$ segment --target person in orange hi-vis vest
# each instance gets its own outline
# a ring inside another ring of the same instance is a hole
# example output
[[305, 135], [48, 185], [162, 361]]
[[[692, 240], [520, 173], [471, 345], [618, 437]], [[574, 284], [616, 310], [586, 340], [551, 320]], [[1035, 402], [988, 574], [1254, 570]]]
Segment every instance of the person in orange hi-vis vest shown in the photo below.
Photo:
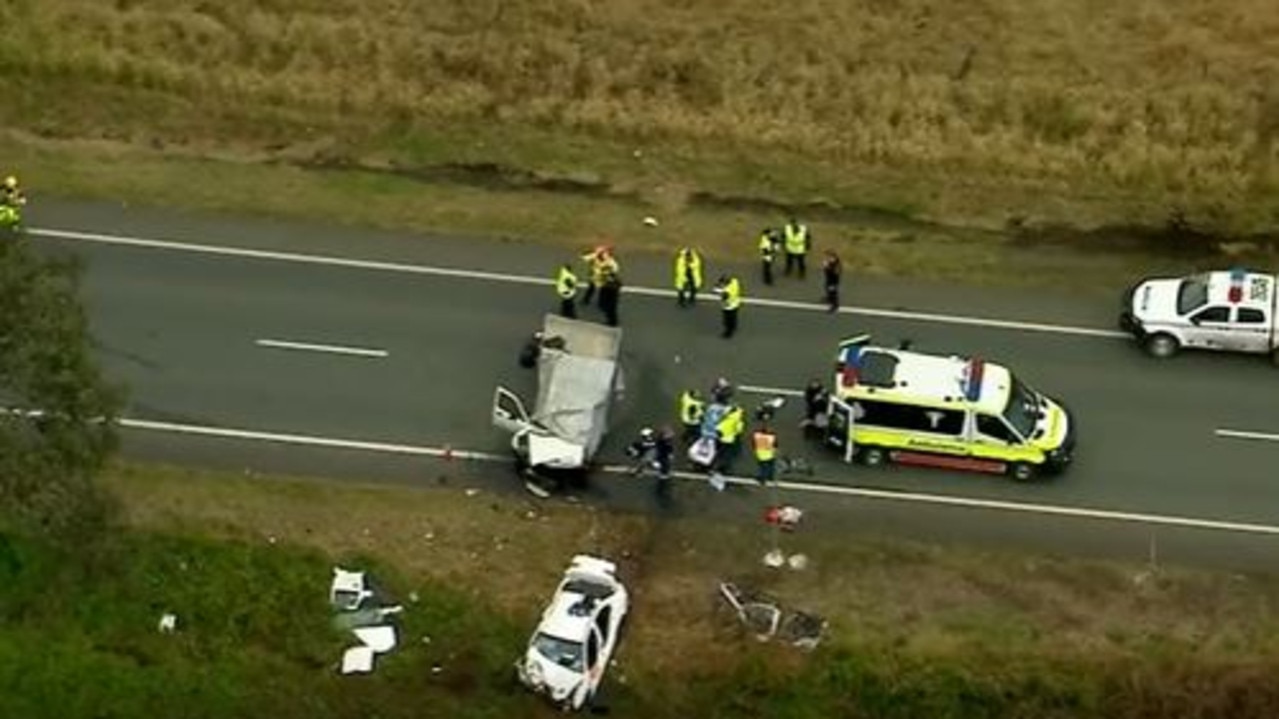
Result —
[[767, 424], [762, 424], [752, 435], [752, 445], [757, 465], [757, 481], [762, 485], [774, 481], [775, 477], [778, 442], [777, 437]]

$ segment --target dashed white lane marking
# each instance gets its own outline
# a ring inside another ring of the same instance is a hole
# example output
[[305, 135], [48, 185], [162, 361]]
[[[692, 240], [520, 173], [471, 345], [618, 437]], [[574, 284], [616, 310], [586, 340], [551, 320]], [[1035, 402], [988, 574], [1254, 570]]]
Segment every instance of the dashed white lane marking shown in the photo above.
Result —
[[1217, 429], [1213, 431], [1217, 437], [1236, 439], [1279, 442], [1279, 434], [1227, 429]]
[[[783, 481], [777, 484], [780, 488], [792, 491], [944, 506], [1036, 514], [1265, 535], [1279, 535], [1279, 526], [1188, 517], [1043, 504], [1014, 502], [932, 494], [871, 489], [848, 486]], [[512, 458], [507, 455], [439, 447], [332, 438], [310, 435], [278, 433], [124, 418], [118, 422], [125, 428], [201, 436], [278, 443], [282, 444], [490, 462], [509, 462]], [[674, 476], [683, 480], [706, 482], [704, 475], [677, 471]], [[756, 484], [753, 479], [726, 476], [728, 483], [751, 486]], [[603, 468], [607, 472], [620, 474], [628, 471], [627, 467], [614, 465]]]
[[[353, 259], [340, 257], [203, 244], [50, 228], [28, 229], [28, 234], [60, 239], [185, 252], [227, 257], [237, 257], [369, 270], [395, 272], [531, 285], [551, 286], [554, 282], [548, 277], [534, 276], [392, 262]], [[861, 316], [1054, 334], [1103, 338], [1128, 338], [1125, 333], [1112, 330], [1056, 324], [1006, 320], [991, 318], [855, 306], [839, 307], [839, 313]], [[744, 304], [782, 309], [827, 312], [827, 306], [823, 304], [763, 298], [745, 298]], [[676, 296], [674, 290], [635, 286], [625, 288], [628, 294], [668, 298]], [[718, 302], [714, 297], [700, 296], [699, 301]]]
[[382, 358], [389, 356], [389, 352], [378, 349], [371, 349], [337, 345], [317, 344], [269, 339], [257, 339], [254, 344], [263, 347], [289, 350], [306, 351], [355, 356]]

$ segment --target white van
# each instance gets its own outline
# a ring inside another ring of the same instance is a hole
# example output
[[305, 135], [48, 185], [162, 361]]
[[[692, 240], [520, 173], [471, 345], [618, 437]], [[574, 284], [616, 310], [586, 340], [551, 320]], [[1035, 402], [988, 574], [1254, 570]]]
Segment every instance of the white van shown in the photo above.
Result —
[[1279, 335], [1277, 331], [1276, 294], [1276, 276], [1237, 269], [1202, 273], [1180, 278], [1153, 278], [1142, 281], [1126, 293], [1119, 321], [1120, 327], [1134, 336], [1152, 356], [1163, 358], [1171, 357], [1183, 348], [1262, 354], [1268, 354], [1279, 365]]

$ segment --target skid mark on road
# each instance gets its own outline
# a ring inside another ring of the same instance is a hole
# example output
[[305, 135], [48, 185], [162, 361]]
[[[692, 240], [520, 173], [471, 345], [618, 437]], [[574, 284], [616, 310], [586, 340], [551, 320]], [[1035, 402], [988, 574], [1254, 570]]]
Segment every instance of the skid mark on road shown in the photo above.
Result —
[[[552, 287], [552, 278], [545, 277], [383, 261], [362, 260], [342, 257], [254, 249], [48, 228], [28, 229], [28, 234], [66, 240], [203, 254], [213, 256], [245, 258], [358, 269]], [[841, 314], [901, 320], [1097, 338], [1128, 338], [1126, 334], [1112, 330], [1056, 324], [1006, 320], [993, 318], [855, 306], [839, 307]], [[825, 304], [761, 298], [746, 298], [743, 303], [753, 306], [802, 311], [828, 312]], [[675, 297], [674, 290], [635, 286], [626, 288], [625, 292], [634, 295], [668, 298]], [[718, 302], [716, 298], [703, 296], [698, 299], [703, 302]]]

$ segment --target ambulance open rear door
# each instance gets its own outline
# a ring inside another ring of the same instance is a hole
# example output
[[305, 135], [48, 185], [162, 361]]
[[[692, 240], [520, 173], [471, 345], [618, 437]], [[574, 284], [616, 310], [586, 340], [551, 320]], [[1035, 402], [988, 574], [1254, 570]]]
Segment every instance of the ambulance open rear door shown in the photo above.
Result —
[[850, 404], [836, 397], [831, 397], [829, 401], [826, 434], [826, 443], [833, 448], [841, 452], [845, 462], [851, 463], [853, 458], [855, 449], [854, 436], [854, 409]]

